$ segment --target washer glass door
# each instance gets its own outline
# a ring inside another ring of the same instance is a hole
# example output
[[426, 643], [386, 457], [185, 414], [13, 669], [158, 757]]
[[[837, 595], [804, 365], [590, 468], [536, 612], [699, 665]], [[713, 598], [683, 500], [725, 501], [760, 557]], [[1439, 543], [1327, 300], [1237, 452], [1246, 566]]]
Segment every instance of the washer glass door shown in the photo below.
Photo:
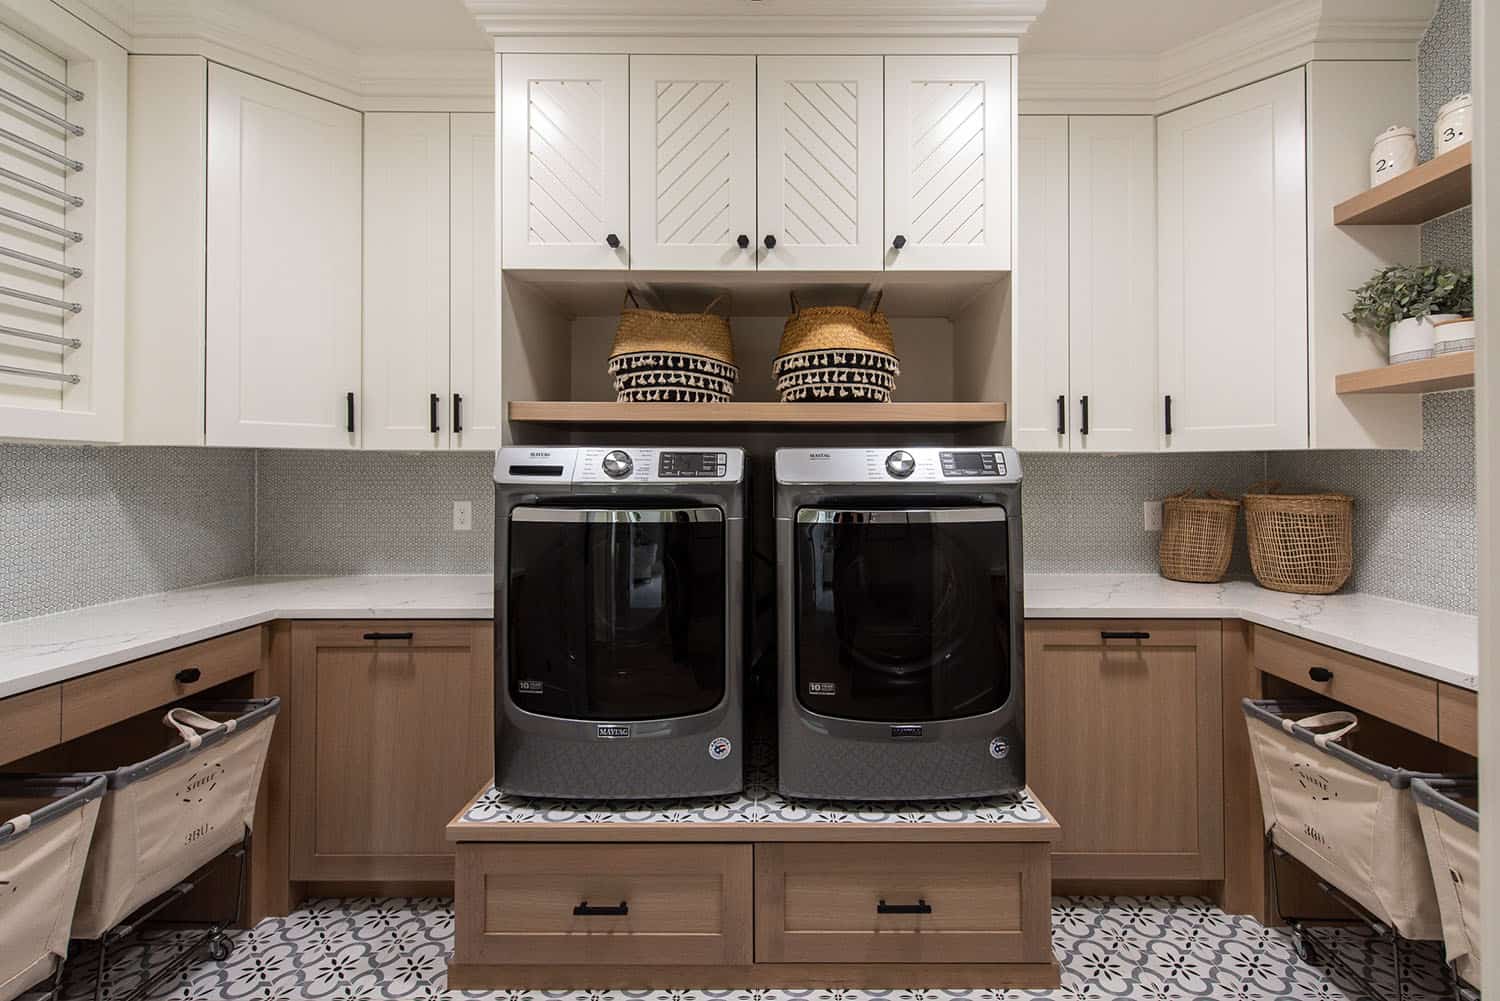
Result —
[[796, 513], [796, 696], [807, 710], [825, 716], [871, 721], [931, 721], [976, 716], [999, 708], [1010, 696], [1011, 657], [1008, 540], [1004, 508], [993, 506], [923, 510], [834, 510], [808, 507]]
[[512, 512], [509, 525], [509, 570], [506, 594], [509, 697], [518, 708], [541, 715], [578, 720], [637, 720], [679, 717], [709, 711], [725, 697], [726, 527], [720, 509], [697, 507], [598, 509], [519, 507]]

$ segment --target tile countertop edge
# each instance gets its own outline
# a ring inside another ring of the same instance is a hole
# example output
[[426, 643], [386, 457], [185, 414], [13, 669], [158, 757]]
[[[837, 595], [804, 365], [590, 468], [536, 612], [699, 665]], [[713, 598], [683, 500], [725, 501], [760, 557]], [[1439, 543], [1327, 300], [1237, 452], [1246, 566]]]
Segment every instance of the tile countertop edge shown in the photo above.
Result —
[[[227, 633], [278, 619], [489, 619], [492, 615], [491, 576], [484, 575], [365, 575], [245, 578], [0, 624], [0, 699]], [[1360, 594], [1313, 597], [1270, 592], [1243, 580], [1215, 585], [1181, 584], [1148, 574], [1035, 574], [1026, 579], [1027, 618], [1239, 618], [1467, 689], [1477, 690], [1477, 617]]]

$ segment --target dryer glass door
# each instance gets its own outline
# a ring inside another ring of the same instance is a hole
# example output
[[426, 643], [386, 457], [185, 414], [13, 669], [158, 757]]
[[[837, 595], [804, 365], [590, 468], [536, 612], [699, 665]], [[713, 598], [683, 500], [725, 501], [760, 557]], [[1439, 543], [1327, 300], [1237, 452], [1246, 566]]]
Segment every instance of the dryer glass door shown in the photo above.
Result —
[[509, 698], [521, 709], [542, 715], [579, 720], [636, 720], [681, 717], [711, 710], [723, 699], [725, 686], [726, 528], [721, 510], [714, 508], [593, 509], [521, 507], [512, 512], [509, 526], [508, 613]]
[[924, 510], [799, 510], [796, 527], [796, 670], [798, 699], [809, 711], [827, 716], [868, 721], [931, 721], [973, 716], [998, 709], [1009, 698], [1011, 669], [1009, 551], [1005, 510], [999, 506]]

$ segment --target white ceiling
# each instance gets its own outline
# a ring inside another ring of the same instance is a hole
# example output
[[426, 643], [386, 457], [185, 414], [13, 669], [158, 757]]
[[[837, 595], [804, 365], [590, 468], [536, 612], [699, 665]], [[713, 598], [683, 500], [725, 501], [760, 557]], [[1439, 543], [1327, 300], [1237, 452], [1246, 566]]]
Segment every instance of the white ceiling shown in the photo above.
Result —
[[276, 20], [309, 30], [343, 47], [354, 50], [424, 50], [491, 49], [490, 41], [460, 0], [242, 0], [243, 5]]
[[1177, 47], [1244, 18], [1281, 6], [1284, 0], [1049, 0], [1046, 10], [1022, 39], [1022, 51], [1133, 55], [1158, 54]]

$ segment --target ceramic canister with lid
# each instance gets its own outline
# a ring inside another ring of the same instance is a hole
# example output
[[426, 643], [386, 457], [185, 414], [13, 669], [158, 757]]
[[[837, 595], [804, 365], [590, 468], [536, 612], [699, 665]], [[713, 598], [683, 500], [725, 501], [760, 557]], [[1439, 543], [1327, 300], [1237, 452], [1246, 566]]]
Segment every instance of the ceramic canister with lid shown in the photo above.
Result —
[[1370, 159], [1370, 185], [1374, 187], [1406, 172], [1416, 165], [1418, 153], [1415, 131], [1409, 127], [1393, 125], [1383, 131], [1375, 140]]
[[1456, 96], [1440, 108], [1434, 127], [1434, 155], [1440, 155], [1471, 141], [1473, 122], [1473, 104], [1471, 94], [1464, 93]]

